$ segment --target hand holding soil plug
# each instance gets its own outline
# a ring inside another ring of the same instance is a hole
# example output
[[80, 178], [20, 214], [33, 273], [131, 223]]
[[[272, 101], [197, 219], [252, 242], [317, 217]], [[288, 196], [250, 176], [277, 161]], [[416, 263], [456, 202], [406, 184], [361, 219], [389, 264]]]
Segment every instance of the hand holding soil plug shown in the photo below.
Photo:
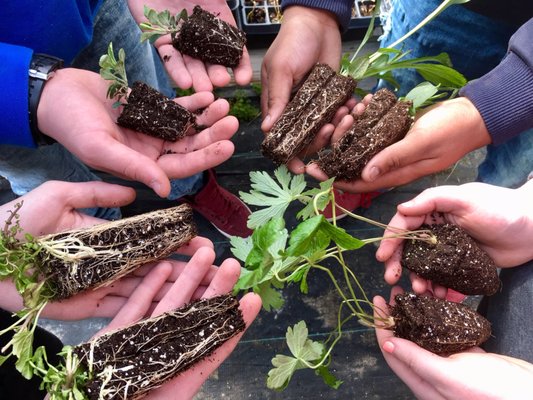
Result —
[[[393, 331], [385, 329], [376, 329], [377, 340], [384, 357], [390, 367], [407, 385], [418, 399], [451, 399], [476, 398], [483, 399], [487, 398], [510, 399], [528, 398], [531, 393], [531, 381], [533, 377], [533, 365], [522, 360], [491, 353], [487, 353], [478, 347], [474, 347], [467, 351], [454, 354], [447, 357], [438, 356], [424, 349], [411, 341], [394, 336]], [[378, 296], [373, 299], [377, 310], [389, 310], [384, 298]], [[390, 303], [394, 308], [395, 296], [401, 294], [401, 290], [397, 287], [392, 289]]]
[[95, 73], [71, 68], [57, 70], [53, 80], [47, 82], [39, 104], [39, 128], [46, 134], [54, 138], [90, 167], [128, 179], [139, 181], [150, 187], [160, 196], [167, 197], [170, 191], [169, 178], [183, 178], [216, 166], [229, 158], [233, 153], [234, 147], [230, 139], [237, 130], [238, 122], [235, 118], [227, 115], [229, 108], [227, 101], [221, 99], [215, 101], [212, 93], [202, 92], [175, 100], [190, 111], [204, 110], [196, 118], [197, 124], [207, 127], [195, 135], [188, 136], [177, 142], [169, 142], [118, 126], [116, 122], [120, 110], [113, 107], [114, 100], [106, 100], [109, 83]]
[[[200, 318], [206, 318], [198, 335], [201, 339], [200, 343], [191, 342], [187, 357], [181, 357], [163, 374], [151, 372], [143, 381], [142, 388], [137, 390], [137, 395], [145, 394], [148, 389], [160, 384], [205, 358], [205, 362], [180, 376], [178, 386], [184, 398], [191, 398], [211, 372], [227, 357], [238, 340], [238, 336], [231, 340], [214, 354], [215, 349], [244, 329], [255, 317], [260, 307], [260, 300], [255, 296], [248, 296], [241, 301], [242, 316], [237, 307], [239, 302], [231, 296], [219, 296], [231, 290], [240, 272], [240, 265], [234, 260], [228, 259], [218, 268], [212, 264], [215, 258], [211, 242], [199, 237], [180, 249], [180, 253], [193, 256], [189, 262], [169, 260], [146, 266], [104, 288], [83, 292], [57, 303], [52, 302], [39, 314], [53, 318], [74, 319], [98, 316], [115, 317], [107, 329], [116, 329], [137, 321], [147, 315], [155, 316], [201, 298], [219, 297], [206, 303], [206, 310], [214, 307], [209, 318], [191, 309], [184, 315], [196, 315]], [[12, 257], [9, 252], [14, 250], [22, 228], [30, 232], [48, 233], [49, 229], [62, 229], [94, 223], [94, 219], [89, 219], [78, 213], [76, 208], [104, 205], [109, 201], [108, 194], [123, 192], [126, 196], [120, 202], [131, 200], [131, 189], [99, 182], [91, 183], [76, 183], [49, 182], [15, 202], [2, 206], [2, 212], [6, 214], [6, 227], [3, 232], [2, 255], [6, 268], [12, 265], [21, 255]], [[31, 355], [31, 338], [22, 340], [15, 345], [19, 359], [16, 364], [27, 377], [36, 374], [42, 377], [46, 372], [47, 363], [41, 348]], [[95, 388], [103, 382], [98, 383], [96, 351], [91, 349], [91, 359], [83, 359], [86, 365], [95, 361], [88, 384], [86, 375], [82, 374], [72, 356], [72, 350], [65, 350], [67, 366], [50, 370], [53, 376], [60, 376], [65, 367], [72, 373], [77, 370], [75, 380], [78, 389], [91, 396], [89, 387]], [[22, 301], [12, 282], [4, 281], [0, 283], [2, 289], [1, 306], [14, 311], [22, 308]], [[123, 398], [111, 396], [114, 390], [124, 391], [107, 383], [111, 366], [101, 371], [108, 394], [103, 398]], [[45, 386], [52, 392], [52, 399], [59, 399], [57, 381], [47, 379]], [[42, 223], [42, 208], [45, 204], [52, 221]], [[225, 313], [227, 303], [228, 317], [233, 323], [217, 322]], [[176, 393], [176, 388], [168, 384], [158, 390]], [[132, 368], [123, 357], [121, 362], [126, 362], [126, 368], [117, 370], [117, 375]], [[182, 334], [177, 342], [182, 346], [188, 334]], [[78, 354], [83, 355], [88, 348], [78, 345]], [[96, 349], [108, 341], [100, 336]], [[30, 282], [24, 283], [28, 289], [32, 288], [31, 275], [27, 275]], [[179, 326], [172, 331], [173, 338], [184, 326]], [[25, 306], [37, 299], [24, 298]], [[132, 399], [135, 384], [128, 389]], [[25, 209], [19, 205], [21, 200], [28, 205]], [[151, 335], [152, 339], [162, 336], [159, 330], [157, 335]], [[186, 324], [191, 322], [188, 317], [183, 319]], [[140, 337], [140, 333], [135, 333], [131, 338]], [[161, 352], [153, 357], [166, 356]], [[153, 385], [149, 386], [146, 379], [150, 379]], [[22, 288], [20, 280], [16, 289]], [[175, 241], [179, 242], [179, 236], [174, 236]], [[25, 333], [23, 328], [16, 335]], [[145, 226], [147, 230], [158, 231]], [[114, 351], [117, 357], [122, 353]], [[124, 342], [122, 335], [119, 343]], [[38, 296], [39, 289], [33, 295]], [[201, 301], [196, 307], [200, 309]]]
[[[366, 165], [362, 171], [361, 177], [354, 180], [336, 182], [336, 188], [356, 193], [363, 193], [403, 185], [424, 176], [441, 171], [451, 166], [468, 153], [491, 143], [491, 138], [479, 113], [472, 103], [465, 97], [445, 101], [428, 108], [419, 113], [412, 127], [403, 139], [387, 147], [374, 156]], [[320, 180], [325, 180], [328, 176], [321, 170], [317, 164], [311, 164], [306, 167], [306, 173]], [[349, 120], [337, 126], [333, 135], [334, 139], [340, 137], [347, 131], [350, 124]]]
[[[493, 271], [496, 266], [505, 268], [519, 265], [533, 258], [533, 252], [529, 243], [529, 239], [533, 233], [533, 221], [531, 213], [531, 204], [533, 184], [529, 182], [519, 189], [507, 189], [479, 183], [471, 183], [458, 186], [444, 186], [428, 189], [411, 201], [399, 205], [397, 213], [390, 222], [391, 227], [407, 229], [416, 229], [425, 224], [439, 224], [446, 223], [463, 228], [479, 247], [478, 251], [473, 248], [462, 254], [456, 252], [462, 248], [449, 247], [443, 260], [451, 265], [455, 263], [455, 271], [450, 271], [447, 279], [462, 275], [466, 279], [468, 268], [473, 268], [483, 280], [467, 283], [460, 291], [467, 292], [469, 284], [473, 287], [478, 285], [491, 287], [486, 294], [493, 294], [498, 284]], [[382, 242], [377, 253], [378, 260], [385, 262], [385, 280], [390, 284], [397, 283], [403, 266], [407, 267], [405, 260], [405, 242], [401, 239], [387, 239]], [[424, 293], [427, 288], [427, 274], [423, 272], [418, 276], [412, 276], [413, 290], [417, 293]], [[493, 268], [486, 264], [469, 261], [470, 253], [484, 251], [495, 263]], [[423, 270], [425, 265], [429, 266], [433, 256], [426, 254], [427, 264], [420, 264]], [[440, 289], [435, 293], [442, 298], [447, 291]], [[432, 278], [437, 283], [451, 287], [451, 281], [439, 282]], [[458, 254], [461, 259], [454, 261]], [[390, 229], [386, 234], [394, 232]], [[474, 275], [467, 279], [475, 279]]]
[[252, 68], [246, 46], [246, 34], [237, 27], [232, 12], [225, 2], [208, 2], [202, 4], [186, 1], [173, 1], [159, 2], [158, 6], [165, 9], [154, 10], [144, 6], [143, 2], [130, 2], [131, 11], [143, 31], [142, 41], [148, 39], [154, 43], [170, 75], [180, 88], [185, 89], [192, 87], [197, 91], [212, 91], [214, 87], [226, 86], [231, 81], [227, 69], [232, 67], [237, 84], [246, 86], [252, 79]]

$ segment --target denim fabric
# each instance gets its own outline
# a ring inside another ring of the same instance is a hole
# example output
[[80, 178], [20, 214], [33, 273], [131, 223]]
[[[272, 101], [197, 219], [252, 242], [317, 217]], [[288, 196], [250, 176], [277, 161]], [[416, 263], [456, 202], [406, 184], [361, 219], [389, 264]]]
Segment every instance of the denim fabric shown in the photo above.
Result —
[[[0, 174], [10, 182], [11, 190], [20, 197], [48, 180], [54, 180], [74, 182], [101, 181], [99, 177], [94, 174], [82, 163], [62, 146], [56, 143], [52, 145], [40, 147], [36, 149], [17, 146], [0, 145]], [[110, 220], [121, 218], [120, 208], [87, 208], [80, 210], [86, 214]]]
[[502, 269], [500, 275], [502, 282], [501, 292], [489, 297], [485, 297], [480, 305], [479, 310], [492, 323], [492, 335], [483, 347], [486, 351], [518, 358], [533, 363], [533, 347], [532, 343], [533, 321], [531, 314], [533, 307], [533, 260], [521, 266], [512, 268]]
[[[453, 5], [426, 26], [403, 42], [403, 51], [411, 50], [409, 57], [416, 57], [434, 55], [444, 52], [448, 53], [455, 68], [469, 80], [477, 78], [487, 73], [497, 65], [506, 54], [510, 37], [519, 28], [483, 16], [466, 9], [461, 6]], [[498, 146], [488, 146], [486, 158], [477, 171], [479, 181], [507, 187], [518, 187], [526, 181], [528, 173], [533, 170], [533, 131], [526, 131], [516, 138]], [[391, 12], [383, 18], [384, 34], [380, 39], [382, 48], [390, 45], [414, 27], [440, 4], [440, 0], [419, 1], [415, 0], [393, 0]], [[423, 80], [414, 70], [399, 70], [392, 73], [400, 85], [397, 95], [402, 96]], [[379, 81], [377, 88], [388, 86], [384, 81]]]
[[[123, 47], [126, 54], [127, 73], [130, 83], [141, 80], [151, 85], [170, 97], [174, 97], [175, 93], [157, 53], [149, 43], [140, 44], [140, 31], [129, 11], [126, 2], [105, 0], [95, 20], [93, 42], [78, 55], [72, 66], [99, 72], [98, 59], [106, 53], [109, 42], [113, 42], [115, 51]], [[57, 180], [75, 182], [102, 180], [89, 170], [86, 166], [59, 144], [37, 149], [0, 145], [0, 175], [8, 180], [14, 193], [19, 196], [24, 194], [48, 180]], [[202, 174], [198, 173], [186, 179], [170, 181], [172, 189], [169, 200], [196, 193], [203, 184]], [[82, 210], [86, 214], [106, 219], [117, 219], [121, 217], [120, 209], [91, 208]]]

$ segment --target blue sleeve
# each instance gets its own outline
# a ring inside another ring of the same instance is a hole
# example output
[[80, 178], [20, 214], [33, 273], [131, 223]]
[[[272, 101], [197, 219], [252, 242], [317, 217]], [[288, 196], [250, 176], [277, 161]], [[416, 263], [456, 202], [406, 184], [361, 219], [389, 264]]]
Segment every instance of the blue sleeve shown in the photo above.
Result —
[[347, 31], [350, 20], [352, 9], [354, 2], [353, 0], [282, 0], [282, 8], [284, 9], [289, 6], [294, 5], [304, 6], [306, 7], [322, 9], [331, 12], [336, 15], [340, 26], [343, 31]]
[[480, 113], [491, 136], [493, 145], [501, 144], [524, 131], [533, 127], [533, 19], [529, 19], [512, 37], [509, 44], [509, 50], [506, 56], [498, 66], [482, 77], [467, 84], [461, 91], [461, 95], [467, 97], [476, 107]]
[[2, 118], [0, 118], [0, 143], [30, 147], [36, 147], [31, 133], [29, 121], [28, 106], [28, 87], [29, 81], [28, 72], [33, 52], [30, 48], [0, 43], [0, 75], [3, 79], [0, 79], [0, 110], [2, 110]]

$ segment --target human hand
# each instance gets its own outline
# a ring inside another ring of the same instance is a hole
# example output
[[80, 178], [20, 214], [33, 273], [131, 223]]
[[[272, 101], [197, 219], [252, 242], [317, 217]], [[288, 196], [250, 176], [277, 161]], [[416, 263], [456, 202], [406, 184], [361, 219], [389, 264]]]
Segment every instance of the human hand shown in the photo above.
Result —
[[[317, 62], [329, 64], [334, 70], [338, 70], [341, 56], [341, 38], [337, 20], [334, 15], [326, 11], [309, 7], [291, 6], [284, 10], [283, 20], [278, 34], [263, 59], [261, 71], [262, 92], [261, 97], [261, 106], [264, 119], [261, 128], [264, 132], [268, 132], [279, 118], [289, 101], [292, 90], [300, 84]], [[353, 105], [354, 101], [338, 111], [332, 124], [328, 124], [321, 129], [313, 143], [306, 149], [305, 154], [311, 154], [328, 144], [335, 126]], [[299, 158], [288, 163], [289, 169], [295, 173], [303, 173], [303, 163]]]
[[[443, 186], [427, 189], [411, 201], [398, 205], [398, 210], [389, 223], [389, 228], [385, 231], [384, 236], [397, 232], [397, 228], [411, 230], [417, 229], [424, 223], [428, 224], [448, 222], [463, 228], [488, 254], [499, 267], [510, 267], [519, 265], [533, 258], [533, 250], [529, 241], [533, 233], [533, 181], [530, 181], [518, 189], [510, 189], [479, 183], [469, 183], [458, 186]], [[385, 264], [385, 280], [390, 284], [396, 284], [401, 274], [400, 260], [403, 248], [403, 239], [396, 238], [382, 240], [375, 257]], [[427, 281], [412, 274], [413, 290], [417, 293], [424, 293], [427, 288]], [[439, 297], [446, 294], [439, 291]]]
[[221, 99], [214, 101], [213, 93], [203, 92], [175, 99], [177, 103], [192, 111], [207, 109], [197, 116], [197, 124], [208, 127], [194, 135], [189, 135], [176, 142], [170, 142], [118, 126], [116, 122], [120, 109], [112, 107], [114, 101], [105, 97], [109, 83], [97, 74], [89, 71], [67, 68], [58, 71], [45, 87], [42, 94], [38, 109], [39, 129], [58, 141], [85, 163], [93, 168], [125, 178], [139, 181], [150, 187], [161, 197], [166, 197], [170, 192], [170, 179], [183, 178], [216, 166], [231, 157], [234, 150], [233, 143], [229, 140], [238, 128], [238, 122], [236, 118], [227, 115], [229, 108], [227, 101]]
[[[530, 397], [532, 389], [533, 365], [522, 360], [491, 353], [486, 353], [481, 349], [477, 347], [466, 352], [454, 354], [448, 357], [441, 357], [430, 352], [407, 340], [395, 337], [392, 331], [384, 329], [376, 329], [376, 335], [379, 346], [388, 365], [396, 374], [413, 392], [418, 399], [518, 399]], [[374, 300], [376, 316], [385, 317], [384, 312], [389, 308], [382, 297], [376, 296]], [[401, 289], [395, 287], [391, 293], [390, 304], [393, 304], [394, 295]]]
[[[211, 272], [215, 254], [213, 250], [208, 248], [201, 248], [194, 255], [176, 281], [160, 301], [151, 315], [156, 316], [162, 313], [184, 305], [194, 299], [214, 297], [231, 291], [240, 273], [240, 265], [235, 259], [226, 259], [212, 276], [205, 277]], [[218, 348], [209, 358], [199, 362], [186, 371], [149, 393], [146, 398], [151, 400], [175, 398], [178, 392], [180, 399], [188, 399], [192, 398], [212, 372], [229, 356], [242, 336], [242, 332]], [[160, 286], [165, 280], [165, 271], [157, 271], [160, 276], [152, 276], [151, 281], [139, 287], [132, 295], [129, 301], [105, 329], [97, 334], [101, 334], [106, 331], [121, 328], [137, 321], [145, 316], [151, 305], [154, 297], [160, 290]], [[259, 296], [252, 294], [247, 294], [240, 300], [240, 306], [247, 328], [257, 315], [261, 307], [261, 302]], [[203, 285], [209, 280], [207, 287]]]
[[[471, 102], [464, 97], [441, 102], [425, 112], [417, 119], [405, 138], [383, 150], [371, 159], [362, 172], [362, 179], [346, 182], [336, 182], [335, 186], [341, 190], [357, 193], [364, 193], [405, 184], [427, 175], [443, 170], [452, 165], [469, 152], [489, 144], [491, 140], [480, 114]], [[314, 164], [306, 168], [306, 172], [320, 180], [324, 180], [328, 177]], [[339, 136], [345, 127], [341, 126], [332, 136]]]
[[[214, 86], [219, 87], [225, 86], [229, 83], [231, 78], [225, 66], [206, 64], [199, 60], [182, 54], [172, 46], [170, 34], [158, 39], [154, 44], [158, 51], [167, 71], [178, 87], [185, 89], [193, 87], [196, 92], [205, 91], [212, 91]], [[149, 0], [142, 2], [129, 0], [128, 5], [134, 18], [138, 23], [145, 22], [144, 11], [144, 5], [160, 12], [167, 9], [173, 16], [185, 8], [190, 14], [195, 6], [198, 5], [232, 25], [236, 25], [235, 19], [225, 0], [197, 0], [193, 1], [185, 0]], [[245, 46], [239, 65], [233, 71], [236, 83], [243, 86], [251, 82], [252, 75], [252, 68], [248, 51]]]

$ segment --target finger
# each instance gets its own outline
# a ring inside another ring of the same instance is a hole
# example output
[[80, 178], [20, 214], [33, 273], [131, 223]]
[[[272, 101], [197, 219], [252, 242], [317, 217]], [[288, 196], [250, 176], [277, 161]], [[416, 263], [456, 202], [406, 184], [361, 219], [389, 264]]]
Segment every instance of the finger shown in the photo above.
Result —
[[333, 124], [328, 123], [323, 126], [319, 131], [313, 140], [299, 155], [300, 158], [303, 159], [314, 155], [320, 150], [329, 146], [334, 129], [335, 128]]
[[169, 75], [179, 88], [184, 89], [188, 89], [192, 86], [193, 82], [192, 78], [180, 53], [170, 44], [162, 44], [164, 45], [157, 46], [160, 57]]
[[[224, 140], [229, 140], [235, 133], [238, 129], [239, 123], [235, 117], [231, 116], [227, 116], [217, 121], [211, 126], [202, 130], [197, 135], [186, 136], [180, 140], [174, 143], [166, 142], [165, 149], [167, 153], [177, 153], [179, 154], [190, 153], [206, 147], [211, 144]], [[168, 156], [172, 156], [174, 154], [167, 154], [160, 157], [159, 160], [163, 159]]]
[[134, 189], [119, 185], [100, 182], [75, 182], [77, 183], [49, 181], [46, 185], [52, 184], [56, 185], [55, 193], [63, 195], [68, 194], [66, 205], [75, 209], [97, 207], [119, 207], [131, 203], [135, 198], [136, 194]]
[[196, 112], [196, 111], [207, 107], [213, 103], [215, 99], [213, 93], [203, 91], [205, 92], [200, 92], [187, 96], [177, 97], [174, 101], [183, 107], [187, 109], [192, 112]]
[[262, 69], [262, 74], [263, 90], [266, 86], [265, 98], [266, 110], [265, 117], [260, 128], [265, 132], [269, 132], [276, 120], [278, 120], [289, 101], [293, 83], [292, 77], [283, 70], [276, 68], [270, 68], [267, 73], [265, 66]]
[[286, 165], [289, 170], [290, 171], [294, 174], [300, 174], [304, 173], [306, 169], [306, 165], [305, 164], [299, 157], [294, 157], [296, 158], [291, 159]]
[[[200, 362], [194, 365], [181, 375], [175, 379], [180, 382], [185, 382], [188, 384], [179, 384], [181, 398], [193, 398], [200, 388], [208, 376], [212, 374], [232, 352], [236, 347], [244, 332], [242, 332], [227, 341], [215, 351], [212, 355]], [[248, 293], [240, 300], [240, 307], [245, 324], [245, 331], [249, 327], [258, 314], [261, 308], [261, 301], [259, 296], [252, 293]], [[169, 398], [162, 393], [160, 393], [156, 390], [151, 393], [151, 399], [164, 399]]]
[[425, 190], [413, 199], [407, 202], [400, 204], [397, 209], [406, 215], [415, 215], [430, 214], [436, 211], [443, 213], [452, 213], [455, 211], [464, 207], [464, 203], [459, 200], [461, 193], [459, 187], [450, 185], [446, 185]]
[[[403, 382], [411, 389], [417, 398], [423, 398], [439, 400], [447, 400], [437, 389], [437, 384], [428, 376], [428, 372], [417, 364], [427, 357], [439, 357], [422, 349], [413, 343], [402, 339], [392, 337], [385, 340], [381, 347], [383, 353], [389, 365]], [[406, 353], [410, 351], [413, 353], [410, 356]], [[431, 363], [424, 362], [426, 365]]]
[[[167, 279], [171, 271], [171, 266], [167, 263], [161, 262], [146, 276], [131, 295], [126, 303], [109, 324], [103, 331], [108, 331], [137, 322], [143, 317], [150, 306], [155, 295]], [[97, 335], [103, 333], [99, 332]]]
[[230, 158], [234, 151], [234, 146], [231, 141], [225, 140], [210, 145], [193, 152], [179, 155], [171, 154], [160, 157], [159, 162], [160, 166], [171, 179], [175, 179], [184, 178], [217, 166]]
[[143, 183], [150, 187], [161, 197], [166, 197], [170, 192], [170, 183], [168, 178], [164, 171], [155, 161], [123, 144], [112, 138], [106, 134], [101, 137], [96, 148], [86, 148], [88, 156], [85, 161], [94, 168], [111, 173], [114, 175]]
[[206, 70], [207, 68], [207, 73], [211, 82], [213, 86], [218, 87], [223, 87], [229, 84], [231, 80], [231, 77], [227, 70], [227, 68], [221, 65], [208, 64]]
[[211, 104], [205, 111], [198, 115], [196, 120], [197, 124], [203, 126], [207, 127], [211, 126], [223, 118], [227, 116], [230, 110], [230, 106], [227, 100], [222, 99], [218, 99]]
[[238, 261], [234, 259], [228, 258], [221, 264], [217, 272], [203, 296], [205, 298], [213, 297], [222, 294], [230, 292], [233, 288], [239, 277], [240, 273], [240, 265]]
[[421, 295], [425, 293], [430, 289], [432, 290], [431, 286], [427, 280], [422, 278], [415, 273], [411, 272], [410, 275], [411, 284], [413, 292], [417, 294]]
[[182, 54], [183, 60], [186, 67], [192, 79], [193, 87], [196, 92], [206, 91], [210, 92], [213, 91], [213, 86], [207, 72], [205, 64], [201, 60], [193, 58], [187, 55]]
[[335, 129], [332, 135], [331, 142], [334, 143], [338, 142], [340, 138], [344, 136], [346, 133], [351, 127], [354, 121], [353, 117], [350, 115], [346, 115], [336, 124]]
[[319, 165], [315, 162], [311, 162], [305, 166], [305, 173], [311, 176], [319, 181], [324, 181], [330, 178], [320, 169]]
[[214, 248], [213, 242], [207, 238], [200, 236], [196, 236], [187, 243], [176, 250], [176, 253], [182, 255], [191, 256], [201, 247], [208, 247], [212, 249]]
[[190, 301], [193, 293], [201, 283], [203, 279], [213, 264], [215, 257], [215, 252], [209, 248], [200, 248], [194, 255], [188, 263], [186, 267], [175, 282], [171, 289], [161, 301], [154, 311], [153, 315], [158, 315], [165, 312], [182, 306]]
[[244, 47], [242, 56], [238, 66], [233, 70], [235, 81], [238, 85], [242, 86], [247, 85], [251, 82], [253, 75], [253, 68], [252, 68], [250, 55], [246, 47]]
[[331, 121], [331, 122], [335, 127], [345, 116], [349, 115], [349, 112], [350, 108], [349, 108], [345, 105], [340, 107], [339, 108], [336, 112]]

